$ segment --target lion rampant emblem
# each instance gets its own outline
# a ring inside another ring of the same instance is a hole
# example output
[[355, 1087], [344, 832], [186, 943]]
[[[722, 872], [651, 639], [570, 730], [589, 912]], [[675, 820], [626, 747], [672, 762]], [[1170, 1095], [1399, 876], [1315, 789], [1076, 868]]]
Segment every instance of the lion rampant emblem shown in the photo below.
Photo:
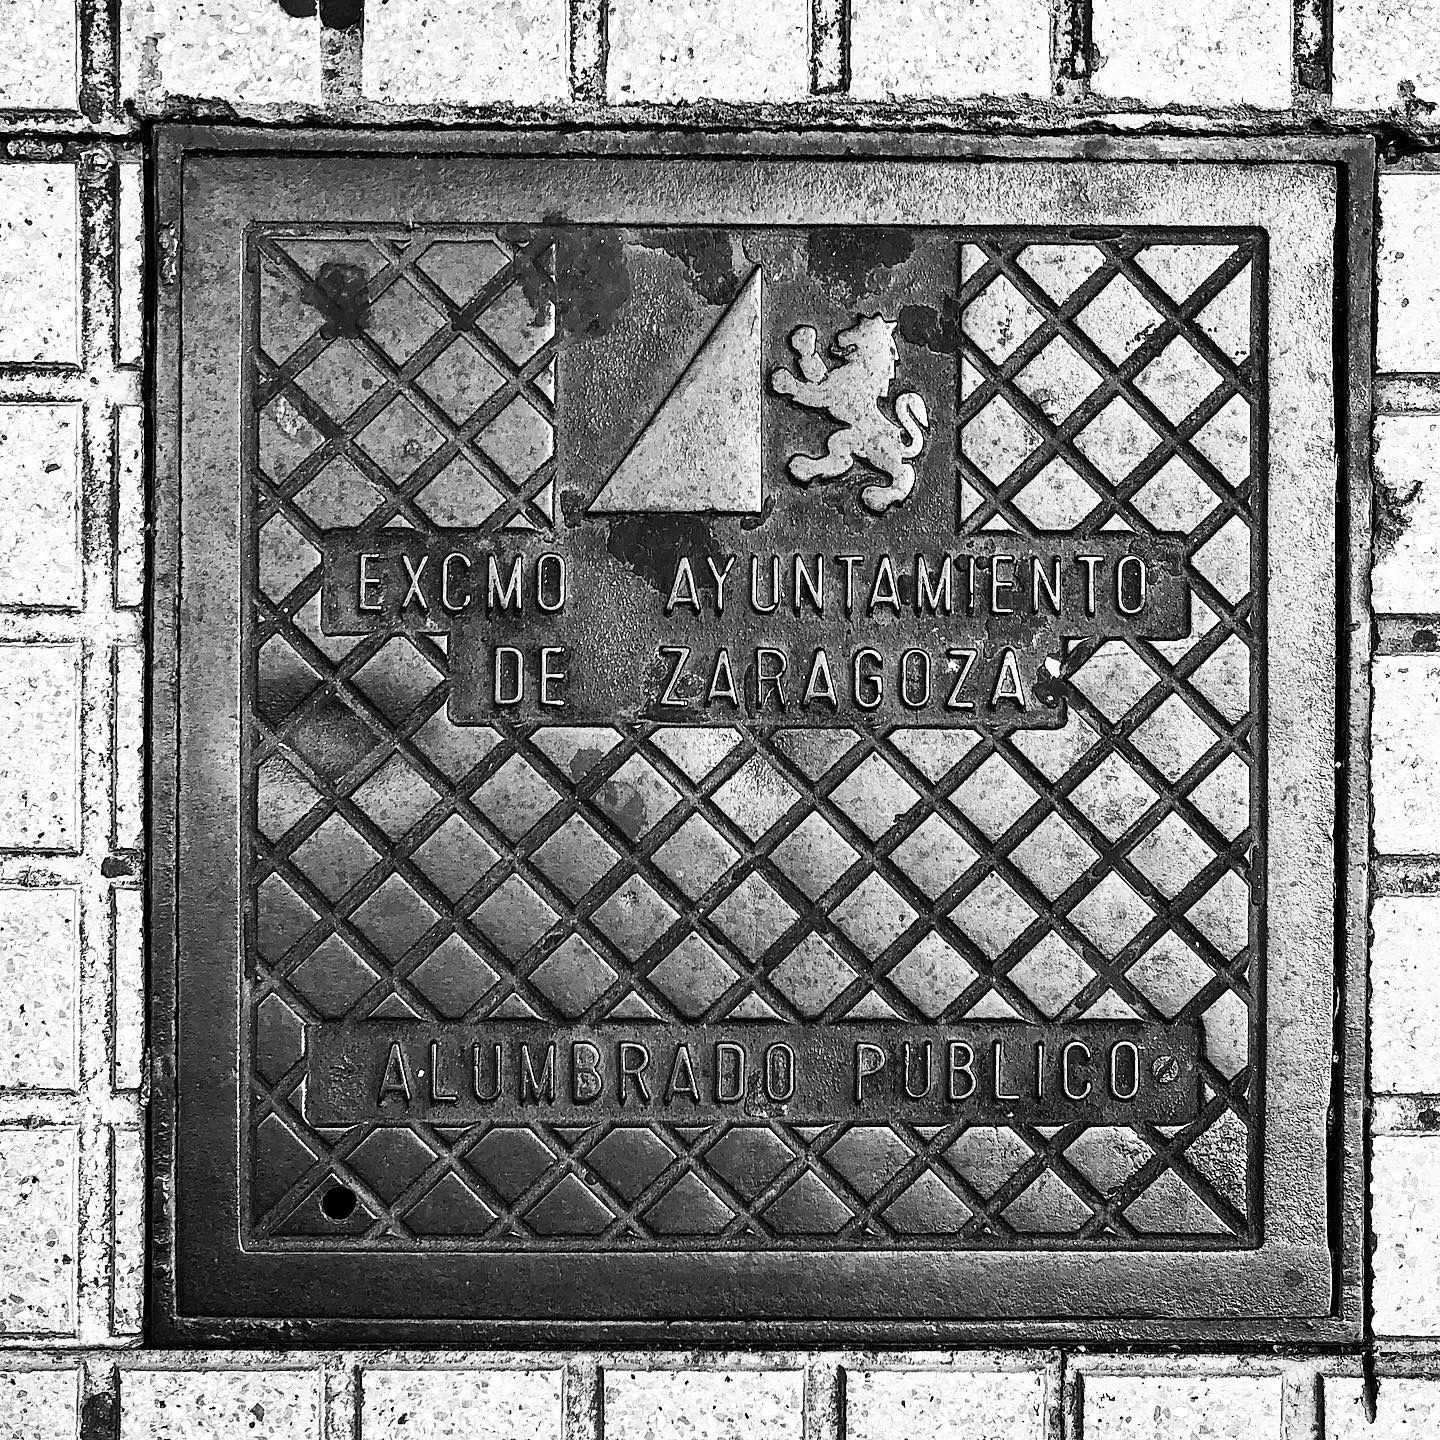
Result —
[[893, 409], [899, 423], [888, 418], [882, 408], [895, 377], [899, 354], [894, 337], [895, 323], [878, 315], [858, 317], [856, 324], [837, 333], [832, 351], [841, 361], [830, 369], [817, 350], [817, 330], [809, 325], [797, 327], [790, 336], [800, 375], [787, 368], [776, 368], [769, 377], [772, 390], [804, 407], [825, 411], [843, 427], [830, 435], [824, 456], [796, 453], [787, 464], [792, 480], [801, 485], [843, 477], [860, 461], [889, 477], [887, 484], [865, 484], [859, 496], [866, 508], [877, 514], [905, 501], [915, 488], [915, 470], [909, 462], [921, 452], [930, 420], [922, 396], [910, 390], [895, 397]]

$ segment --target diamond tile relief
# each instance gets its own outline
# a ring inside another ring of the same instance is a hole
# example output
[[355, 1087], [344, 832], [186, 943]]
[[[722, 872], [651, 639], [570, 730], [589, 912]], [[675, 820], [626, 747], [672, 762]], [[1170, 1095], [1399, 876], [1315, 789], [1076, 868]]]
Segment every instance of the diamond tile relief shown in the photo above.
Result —
[[[449, 659], [442, 637], [325, 638], [318, 629], [319, 532], [330, 525], [543, 528], [554, 520], [556, 314], [554, 245], [542, 236], [371, 231], [343, 237], [259, 236], [251, 545], [259, 579], [251, 621], [252, 933], [248, 1234], [269, 1244], [598, 1248], [934, 1245], [1249, 1243], [1255, 1237], [1251, 1179], [1256, 974], [1251, 876], [1264, 859], [1249, 800], [1260, 744], [1253, 708], [1262, 626], [1252, 578], [1262, 377], [1251, 348], [1264, 323], [1263, 245], [1254, 233], [1072, 238], [989, 232], [960, 246], [957, 459], [961, 531], [1183, 530], [1196, 610], [1188, 641], [1072, 642], [1062, 665], [1069, 724], [1007, 735], [658, 727], [453, 727], [445, 716]], [[1199, 1017], [1206, 1031], [1203, 1114], [1185, 1128], [753, 1124], [309, 1128], [299, 1106], [304, 1023], [338, 1018], [770, 1020]], [[340, 1228], [320, 1215], [320, 1195], [339, 1182], [358, 1195], [356, 1214]]]

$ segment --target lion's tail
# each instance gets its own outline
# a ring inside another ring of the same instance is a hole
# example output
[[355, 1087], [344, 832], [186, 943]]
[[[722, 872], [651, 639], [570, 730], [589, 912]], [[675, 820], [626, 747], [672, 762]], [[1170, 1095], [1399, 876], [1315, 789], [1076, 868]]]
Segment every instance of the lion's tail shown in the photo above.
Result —
[[897, 417], [905, 432], [906, 439], [900, 454], [907, 459], [918, 455], [924, 444], [926, 431], [930, 423], [924, 398], [916, 392], [903, 392], [895, 400], [895, 410]]

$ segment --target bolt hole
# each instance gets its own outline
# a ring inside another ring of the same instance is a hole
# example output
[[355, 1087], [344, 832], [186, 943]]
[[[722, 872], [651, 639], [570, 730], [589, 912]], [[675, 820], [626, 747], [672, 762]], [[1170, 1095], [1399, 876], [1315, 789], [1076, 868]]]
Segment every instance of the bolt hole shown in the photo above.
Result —
[[1434, 1130], [1440, 1127], [1440, 1112], [1433, 1108], [1425, 1108], [1418, 1112], [1416, 1118], [1418, 1126], [1425, 1130]]
[[357, 1202], [356, 1194], [349, 1187], [336, 1185], [329, 1189], [322, 1198], [321, 1207], [325, 1215], [333, 1221], [344, 1221], [354, 1212]]

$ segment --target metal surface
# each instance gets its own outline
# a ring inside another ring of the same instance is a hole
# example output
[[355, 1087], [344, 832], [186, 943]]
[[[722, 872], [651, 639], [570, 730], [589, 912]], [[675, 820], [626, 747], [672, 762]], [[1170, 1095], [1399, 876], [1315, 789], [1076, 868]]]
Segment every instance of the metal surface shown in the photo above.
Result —
[[1332, 319], [1342, 156], [1281, 154], [1265, 164], [893, 160], [464, 154], [364, 155], [166, 153], [161, 198], [182, 237], [166, 354], [180, 382], [173, 455], [182, 619], [156, 645], [178, 659], [176, 866], [175, 950], [175, 1086], [155, 1146], [176, 1187], [158, 1238], [166, 1318], [185, 1336], [265, 1317], [410, 1335], [484, 1326], [842, 1324], [858, 1335], [940, 1322], [1024, 1335], [1041, 1326], [1153, 1336], [1223, 1318], [1312, 1335], [1337, 1322], [1329, 1096], [1336, 973], [1337, 536]]

